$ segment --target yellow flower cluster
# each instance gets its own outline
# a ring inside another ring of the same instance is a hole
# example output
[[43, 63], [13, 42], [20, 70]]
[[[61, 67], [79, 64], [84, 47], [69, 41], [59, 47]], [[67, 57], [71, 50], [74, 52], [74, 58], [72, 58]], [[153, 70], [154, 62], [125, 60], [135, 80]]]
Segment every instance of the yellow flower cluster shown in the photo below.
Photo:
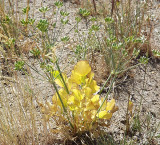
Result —
[[[60, 95], [64, 105], [67, 110], [68, 114], [70, 117], [68, 118], [72, 118], [71, 121], [76, 128], [84, 127], [86, 129], [90, 128], [91, 123], [96, 122], [100, 119], [107, 119], [107, 120], [111, 119], [113, 113], [118, 109], [115, 105], [115, 100], [113, 99], [109, 102], [105, 101], [102, 107], [101, 105], [103, 100], [105, 98], [100, 98], [100, 96], [96, 93], [100, 88], [97, 84], [95, 80], [93, 80], [94, 74], [91, 70], [91, 68], [88, 62], [86, 61], [79, 61], [75, 66], [73, 71], [72, 69], [71, 77], [67, 78], [66, 74], [62, 74], [65, 84], [63, 82], [61, 77], [58, 77], [57, 77], [55, 81], [61, 88], [59, 91], [59, 95]], [[60, 100], [59, 99], [57, 94], [53, 96], [52, 101], [52, 105], [48, 104], [49, 108], [50, 116], [53, 115], [59, 116], [63, 111], [62, 105]], [[55, 71], [53, 75], [58, 76], [59, 72]], [[101, 106], [101, 110], [98, 113], [97, 110], [98, 110], [100, 106]], [[67, 91], [65, 86], [67, 86], [68, 91]]]

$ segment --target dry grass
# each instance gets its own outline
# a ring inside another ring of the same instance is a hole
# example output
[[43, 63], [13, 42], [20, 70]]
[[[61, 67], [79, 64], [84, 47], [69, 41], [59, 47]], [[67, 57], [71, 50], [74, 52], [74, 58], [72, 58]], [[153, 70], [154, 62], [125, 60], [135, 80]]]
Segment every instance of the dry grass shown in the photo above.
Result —
[[40, 140], [41, 136], [45, 138], [45, 141], [47, 141], [47, 125], [42, 116], [40, 113], [38, 108], [36, 108], [36, 101], [38, 97], [33, 91], [30, 87], [31, 80], [25, 81], [27, 80], [13, 78], [7, 78], [1, 79], [1, 87], [0, 102], [1, 106], [0, 111], [1, 118], [0, 125], [1, 130], [0, 131], [0, 143], [3, 144], [37, 144]]

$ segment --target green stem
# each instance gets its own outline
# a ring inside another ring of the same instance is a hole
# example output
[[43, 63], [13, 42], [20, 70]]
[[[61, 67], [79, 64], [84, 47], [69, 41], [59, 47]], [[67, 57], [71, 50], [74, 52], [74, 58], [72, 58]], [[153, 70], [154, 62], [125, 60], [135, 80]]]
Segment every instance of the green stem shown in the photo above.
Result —
[[[69, 94], [69, 91], [67, 86], [65, 82], [62, 74], [59, 66], [57, 61], [56, 60], [56, 65], [58, 70], [60, 74], [60, 76], [63, 82], [65, 88], [68, 94]], [[60, 95], [56, 86], [54, 82], [53, 83], [54, 87], [58, 96], [63, 107], [65, 113], [66, 113], [67, 115], [67, 111], [64, 105]], [[72, 129], [74, 129], [74, 128], [68, 116], [68, 114], [67, 117], [67, 118]]]
[[99, 93], [100, 96], [101, 94], [104, 89], [104, 88], [110, 79], [112, 75], [112, 74], [111, 72], [108, 78], [101, 89]]
[[122, 70], [118, 72], [116, 72], [117, 75], [121, 73], [129, 70], [130, 69], [132, 69], [136, 67], [137, 66], [141, 65], [141, 63], [139, 63], [139, 64], [132, 66], [126, 69]]
[[[34, 68], [25, 61], [25, 64], [27, 64], [27, 66], [31, 68], [33, 70], [38, 74], [44, 78], [48, 80], [48, 79], [44, 77], [40, 72], [39, 74], [39, 71]], [[22, 59], [23, 61], [23, 58]]]
[[99, 113], [106, 99], [107, 99], [112, 87], [114, 82], [116, 78], [116, 77], [115, 75], [111, 83], [108, 91], [107, 94], [104, 99], [100, 107], [98, 108], [97, 113]]
[[59, 66], [56, 60], [56, 65], [58, 70], [60, 74], [60, 76], [63, 82], [65, 89], [69, 95], [69, 91], [67, 86], [65, 82], [62, 74]]
[[62, 105], [64, 111], [67, 116], [67, 118], [71, 127], [74, 129], [74, 128], [67, 114], [67, 111], [65, 107], [61, 97], [56, 86], [54, 81], [52, 81], [52, 83], [55, 89], [59, 99]]
[[62, 105], [64, 112], [67, 113], [67, 111], [65, 107], [61, 97], [56, 86], [54, 81], [52, 81], [52, 83], [55, 89], [59, 99]]

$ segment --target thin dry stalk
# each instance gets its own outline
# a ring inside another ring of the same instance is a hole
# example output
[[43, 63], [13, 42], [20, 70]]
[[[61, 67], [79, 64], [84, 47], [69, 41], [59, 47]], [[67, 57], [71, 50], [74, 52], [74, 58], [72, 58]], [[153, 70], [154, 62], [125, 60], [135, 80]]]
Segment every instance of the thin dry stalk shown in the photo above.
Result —
[[[9, 83], [11, 87], [6, 87], [1, 83], [0, 85], [2, 85], [2, 91], [1, 89], [2, 94], [0, 94], [0, 102], [1, 106], [0, 111], [0, 118], [2, 118], [0, 121], [0, 144], [16, 144], [14, 145], [23, 144], [38, 144], [40, 139], [41, 141], [45, 143], [49, 140], [47, 138], [48, 133], [48, 129], [47, 131], [48, 126], [44, 120], [42, 118], [40, 113], [36, 109], [35, 103], [37, 100], [36, 96], [32, 94], [32, 88], [28, 87], [31, 85], [31, 79], [29, 78], [25, 81], [19, 78], [17, 79], [19, 80], [14, 80], [19, 83]], [[40, 132], [41, 134], [43, 136], [40, 136]]]
[[[26, 15], [26, 22], [28, 22], [29, 9], [29, 0], [27, 0], [27, 4]], [[26, 30], [25, 30], [27, 34], [28, 28], [27, 30], [28, 25], [26, 25]]]

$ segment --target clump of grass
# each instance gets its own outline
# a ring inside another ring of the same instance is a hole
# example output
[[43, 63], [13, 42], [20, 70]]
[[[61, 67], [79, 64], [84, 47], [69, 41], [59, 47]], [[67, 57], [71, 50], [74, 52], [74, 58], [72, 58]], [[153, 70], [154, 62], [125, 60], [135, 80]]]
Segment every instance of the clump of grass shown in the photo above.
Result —
[[[15, 83], [9, 82], [8, 78], [1, 82], [0, 107], [1, 105], [0, 112], [0, 118], [1, 116], [0, 125], [0, 144], [38, 144], [40, 140], [45, 144], [49, 138], [50, 137], [47, 137], [48, 132], [47, 127], [48, 126], [44, 120], [43, 121], [43, 117], [40, 113], [36, 107], [36, 102], [38, 98], [38, 94], [34, 94], [34, 92], [30, 86], [31, 82], [29, 82], [29, 80], [25, 82], [22, 80], [17, 79], [13, 78], [9, 78]], [[4, 82], [7, 82], [8, 79], [7, 87]]]

